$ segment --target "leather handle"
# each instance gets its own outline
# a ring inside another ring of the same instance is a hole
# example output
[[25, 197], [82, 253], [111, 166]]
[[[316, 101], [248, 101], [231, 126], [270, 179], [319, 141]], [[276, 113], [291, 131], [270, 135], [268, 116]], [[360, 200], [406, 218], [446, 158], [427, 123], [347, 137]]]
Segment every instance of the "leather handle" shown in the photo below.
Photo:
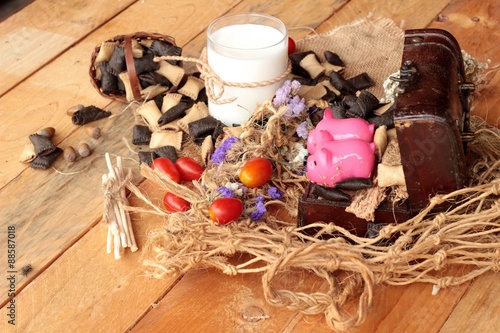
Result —
[[134, 61], [132, 49], [132, 42], [130, 36], [126, 36], [124, 39], [124, 51], [126, 64], [132, 90], [135, 101], [142, 101], [140, 89], [139, 82], [136, 71]]

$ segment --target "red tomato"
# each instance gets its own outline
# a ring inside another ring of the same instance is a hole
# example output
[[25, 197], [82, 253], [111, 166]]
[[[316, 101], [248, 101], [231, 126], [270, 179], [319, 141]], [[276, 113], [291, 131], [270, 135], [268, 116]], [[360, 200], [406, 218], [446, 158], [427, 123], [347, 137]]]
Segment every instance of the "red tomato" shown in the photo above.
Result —
[[199, 180], [204, 170], [204, 169], [196, 160], [190, 157], [180, 157], [175, 163], [180, 175], [182, 180]]
[[289, 55], [295, 52], [296, 46], [295, 41], [290, 37], [288, 37], [288, 53]]
[[273, 167], [270, 161], [264, 158], [253, 158], [246, 162], [241, 171], [239, 177], [241, 182], [246, 186], [250, 188], [258, 187], [264, 185], [271, 177], [273, 171]]
[[153, 170], [157, 170], [169, 176], [174, 182], [179, 183], [180, 183], [181, 178], [179, 172], [176, 167], [174, 163], [169, 159], [164, 157], [160, 157], [153, 160], [151, 167]]
[[209, 208], [209, 215], [211, 220], [217, 222], [221, 224], [226, 224], [238, 218], [242, 214], [243, 210], [243, 203], [239, 199], [228, 197], [222, 197], [224, 198], [219, 198], [213, 201]]
[[190, 209], [190, 203], [184, 199], [168, 191], [165, 195], [163, 200], [164, 202], [165, 209], [169, 212], [184, 212]]

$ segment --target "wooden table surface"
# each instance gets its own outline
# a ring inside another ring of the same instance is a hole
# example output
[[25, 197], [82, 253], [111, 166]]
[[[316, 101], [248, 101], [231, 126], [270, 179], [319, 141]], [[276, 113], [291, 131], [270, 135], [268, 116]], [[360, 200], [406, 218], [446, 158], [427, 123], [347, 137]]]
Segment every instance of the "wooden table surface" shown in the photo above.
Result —
[[[87, 139], [82, 130], [72, 124], [65, 111], [75, 104], [95, 105], [119, 115], [126, 105], [103, 98], [92, 87], [88, 73], [90, 55], [96, 45], [114, 36], [139, 31], [157, 32], [174, 36], [184, 55], [198, 57], [206, 42], [205, 29], [212, 20], [224, 14], [247, 11], [268, 13], [282, 19], [289, 28], [310, 27], [320, 33], [373, 14], [388, 17], [403, 29], [433, 27], [446, 29], [454, 34], [463, 49], [482, 62], [490, 61], [491, 69], [500, 62], [500, 3], [496, 0], [407, 0], [316, 0], [300, 1], [238, 0], [140, 0], [63, 1], [37, 0], [0, 23], [0, 235], [0, 307], [0, 332], [325, 332], [330, 331], [322, 315], [310, 316], [282, 308], [273, 307], [264, 301], [259, 274], [248, 274], [231, 277], [213, 270], [193, 270], [178, 278], [155, 279], [143, 275], [145, 269], [140, 260], [141, 252], [127, 253], [119, 262], [105, 252], [106, 228], [101, 222], [103, 198], [100, 182], [106, 167], [103, 156], [106, 151], [125, 157], [125, 166], [138, 170], [137, 158], [121, 140], [129, 135], [133, 121], [125, 114], [100, 123], [104, 134], [102, 138], [92, 142], [94, 149], [92, 156], [71, 165], [60, 159], [54, 165], [57, 170], [35, 170], [18, 160], [27, 136], [48, 125], [57, 129], [54, 141], [61, 148]], [[468, 283], [440, 291], [436, 296], [431, 296], [432, 286], [424, 284], [401, 286], [381, 286], [376, 290], [373, 304], [365, 323], [354, 332], [500, 332], [500, 286], [498, 273], [488, 273]], [[491, 81], [474, 105], [473, 113], [499, 126], [500, 80], [494, 69], [488, 76]], [[133, 213], [133, 223], [140, 250], [145, 241], [147, 231], [165, 222], [162, 218]], [[26, 277], [19, 274], [9, 274], [7, 236], [15, 237], [15, 270], [31, 263], [33, 269]], [[243, 321], [241, 312], [250, 305], [259, 306], [269, 318], [256, 322]], [[289, 277], [294, 284], [314, 283], [307, 272]], [[291, 29], [290, 35], [297, 40], [312, 32], [306, 29]], [[139, 186], [145, 191], [158, 192], [146, 181]], [[140, 206], [144, 204], [132, 195], [131, 204]], [[14, 312], [15, 326], [8, 323]], [[9, 297], [15, 289], [16, 298]], [[14, 303], [15, 310], [8, 309]]]

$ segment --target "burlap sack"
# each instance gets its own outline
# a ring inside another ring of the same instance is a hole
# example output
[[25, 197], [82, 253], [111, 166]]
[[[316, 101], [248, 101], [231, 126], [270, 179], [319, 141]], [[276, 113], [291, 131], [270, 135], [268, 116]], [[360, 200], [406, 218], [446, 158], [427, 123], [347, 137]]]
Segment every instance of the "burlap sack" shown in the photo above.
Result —
[[317, 54], [321, 61], [326, 61], [322, 53], [327, 50], [338, 54], [341, 59], [347, 64], [343, 76], [348, 79], [365, 71], [375, 81], [375, 86], [368, 90], [380, 99], [384, 97], [383, 82], [392, 74], [400, 68], [403, 51], [404, 31], [395, 25], [393, 21], [382, 17], [377, 18], [369, 17], [346, 25], [335, 28], [325, 34], [312, 34], [305, 38], [297, 41], [297, 49], [302, 51], [311, 50]]

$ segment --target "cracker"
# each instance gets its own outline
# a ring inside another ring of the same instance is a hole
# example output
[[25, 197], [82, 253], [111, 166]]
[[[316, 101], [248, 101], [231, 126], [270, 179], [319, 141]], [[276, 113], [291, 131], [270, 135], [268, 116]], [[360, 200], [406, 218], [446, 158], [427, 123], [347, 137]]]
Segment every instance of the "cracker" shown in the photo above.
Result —
[[153, 132], [159, 129], [158, 120], [161, 116], [161, 112], [158, 108], [154, 100], [152, 100], [143, 104], [136, 109], [136, 112], [140, 115], [141, 115], [148, 125], [152, 132]]
[[319, 62], [316, 55], [313, 53], [311, 53], [307, 55], [300, 61], [300, 66], [306, 70], [309, 74], [312, 79], [315, 79], [321, 75], [325, 74], [326, 69]]
[[144, 99], [151, 99], [161, 94], [169, 89], [170, 88], [162, 86], [158, 84], [157, 85], [153, 85], [141, 90], [141, 97]]
[[23, 150], [19, 159], [19, 162], [24, 163], [29, 163], [35, 159], [36, 158], [36, 154], [34, 145], [30, 142], [29, 143], [25, 143]]
[[167, 78], [174, 86], [178, 86], [180, 83], [185, 73], [185, 69], [176, 65], [173, 65], [166, 61], [162, 60], [159, 62], [160, 66], [160, 67], [156, 72]]
[[206, 136], [201, 145], [201, 157], [204, 164], [206, 166], [214, 150], [214, 145], [213, 141], [212, 136], [208, 135], [210, 136]]
[[97, 68], [97, 64], [101, 63], [102, 62], [108, 62], [111, 58], [113, 54], [115, 48], [118, 43], [116, 41], [114, 42], [109, 41], [105, 41], [103, 42], [102, 42], [98, 53], [95, 59], [94, 64]]
[[152, 133], [151, 139], [149, 147], [153, 149], [159, 148], [165, 146], [173, 146], [177, 150], [181, 150], [182, 142], [182, 131], [175, 132], [171, 131], [157, 131]]
[[[129, 103], [135, 99], [134, 96], [132, 87], [129, 76], [128, 72], [123, 72], [119, 74], [119, 77], [123, 83], [125, 88], [126, 98]], [[143, 89], [141, 88], [140, 88], [141, 90]]]
[[186, 82], [177, 92], [181, 94], [189, 97], [193, 100], [196, 100], [200, 91], [204, 88], [204, 82], [203, 80], [193, 76], [189, 76], [186, 81]]
[[161, 112], [163, 113], [179, 103], [182, 97], [182, 95], [178, 93], [167, 93], [163, 98], [163, 100], [161, 108]]

